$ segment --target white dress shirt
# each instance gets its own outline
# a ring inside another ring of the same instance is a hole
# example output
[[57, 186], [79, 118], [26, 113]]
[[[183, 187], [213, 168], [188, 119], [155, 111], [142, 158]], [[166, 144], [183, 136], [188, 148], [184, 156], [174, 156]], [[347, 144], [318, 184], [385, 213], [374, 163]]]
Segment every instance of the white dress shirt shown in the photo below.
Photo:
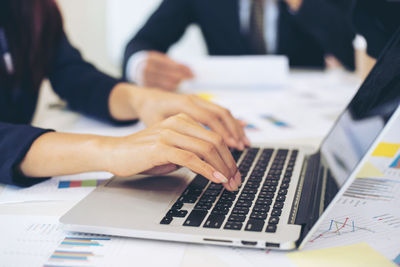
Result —
[[[264, 31], [265, 29], [264, 38], [266, 43], [267, 49], [267, 54], [273, 54], [277, 52], [278, 26], [279, 9], [278, 4], [278, 0], [265, 0], [264, 23]], [[129, 81], [137, 83], [139, 85], [143, 85], [143, 73], [144, 65], [147, 59], [147, 51], [141, 51], [132, 55], [129, 59], [127, 65], [126, 72], [126, 76]], [[239, 0], [239, 17], [241, 28], [243, 35], [249, 31], [251, 10], [251, 0]]]

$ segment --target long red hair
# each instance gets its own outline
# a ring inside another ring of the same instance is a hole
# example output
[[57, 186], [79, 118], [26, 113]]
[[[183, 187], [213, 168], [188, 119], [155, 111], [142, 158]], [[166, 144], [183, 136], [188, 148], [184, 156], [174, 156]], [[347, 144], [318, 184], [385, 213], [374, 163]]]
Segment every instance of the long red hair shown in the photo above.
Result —
[[63, 28], [61, 15], [57, 5], [54, 0], [2, 0], [0, 6], [0, 26], [4, 29], [8, 41], [8, 45], [13, 59], [15, 72], [8, 80], [11, 81], [11, 86], [18, 86], [23, 89], [32, 90], [37, 90], [45, 77], [51, 69], [51, 65], [63, 33]]

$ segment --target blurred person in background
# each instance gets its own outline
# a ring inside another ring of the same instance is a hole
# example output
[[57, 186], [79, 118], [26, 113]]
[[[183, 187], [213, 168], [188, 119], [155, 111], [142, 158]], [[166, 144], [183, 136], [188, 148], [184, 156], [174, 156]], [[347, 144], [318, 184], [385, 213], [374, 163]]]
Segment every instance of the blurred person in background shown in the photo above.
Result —
[[[182, 95], [137, 87], [131, 84], [123, 83], [98, 71], [95, 67], [83, 60], [78, 50], [71, 45], [64, 31], [60, 12], [54, 0], [2, 0], [0, 6], [0, 183], [22, 186], [29, 186], [42, 181], [47, 177], [95, 171], [106, 171], [121, 176], [128, 176], [140, 173], [153, 174], [169, 173], [183, 165], [217, 183], [222, 183], [229, 190], [236, 190], [241, 183], [241, 177], [227, 145], [243, 150], [249, 143], [239, 122], [233, 118], [228, 110], [194, 96]], [[48, 129], [33, 127], [30, 123], [37, 103], [40, 85], [45, 78], [49, 79], [55, 92], [68, 103], [69, 108], [111, 123], [128, 123], [140, 118], [149, 128], [125, 137], [111, 137], [94, 135], [61, 133]], [[213, 130], [206, 130], [200, 123]]]
[[396, 31], [400, 26], [400, 1], [398, 0], [356, 0], [354, 7], [353, 18], [354, 26], [358, 33], [359, 33], [365, 37], [367, 41], [367, 53], [374, 58], [378, 58], [380, 53]]
[[123, 65], [123, 74], [128, 81], [134, 82], [140, 85], [157, 87], [167, 90], [175, 90], [183, 80], [192, 78], [193, 74], [190, 68], [171, 59], [167, 56], [168, 49], [180, 39], [189, 25], [196, 24], [200, 27], [210, 55], [264, 55], [268, 54], [287, 55], [291, 67], [322, 68], [331, 62], [341, 64], [350, 70], [354, 70], [354, 50], [352, 44], [354, 34], [351, 24], [351, 14], [352, 0], [191, 0], [163, 0], [161, 4], [148, 20], [143, 27], [126, 46]]

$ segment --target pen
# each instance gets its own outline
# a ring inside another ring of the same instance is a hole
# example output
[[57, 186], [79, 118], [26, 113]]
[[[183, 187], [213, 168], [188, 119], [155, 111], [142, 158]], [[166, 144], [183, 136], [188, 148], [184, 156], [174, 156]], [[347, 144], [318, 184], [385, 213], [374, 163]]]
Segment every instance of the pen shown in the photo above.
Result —
[[14, 68], [12, 59], [11, 54], [9, 51], [7, 41], [5, 34], [5, 32], [3, 28], [0, 28], [0, 46], [7, 73], [9, 74], [13, 74], [14, 72]]

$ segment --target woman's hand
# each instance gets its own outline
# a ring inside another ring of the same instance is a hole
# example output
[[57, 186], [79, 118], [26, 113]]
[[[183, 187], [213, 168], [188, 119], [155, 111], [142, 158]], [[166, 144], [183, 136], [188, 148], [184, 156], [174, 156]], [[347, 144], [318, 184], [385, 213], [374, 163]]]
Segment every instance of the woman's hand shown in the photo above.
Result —
[[196, 96], [190, 95], [181, 95], [162, 91], [155, 89], [145, 89], [127, 84], [119, 84], [112, 92], [110, 98], [110, 110], [115, 119], [129, 119], [138, 118], [142, 120], [147, 126], [151, 126], [171, 116], [182, 113], [187, 114], [196, 121], [206, 126], [215, 132], [221, 135], [228, 146], [243, 150], [245, 146], [250, 146], [250, 143], [244, 132], [243, 127], [231, 114], [230, 111], [213, 103], [204, 100]]
[[120, 138], [108, 139], [108, 151], [104, 154], [109, 156], [107, 170], [119, 176], [128, 176], [139, 173], [154, 174], [161, 174], [168, 173], [175, 170], [180, 166], [184, 166], [216, 183], [222, 183], [227, 190], [236, 190], [241, 183], [241, 176], [229, 150], [225, 144], [221, 136], [202, 127], [187, 115], [181, 114], [171, 117], [144, 130], [130, 136]]
[[181, 114], [169, 118], [142, 131], [126, 137], [111, 137], [94, 135], [74, 134], [52, 132], [44, 134], [35, 140], [19, 166], [21, 173], [28, 177], [45, 177], [67, 175], [97, 171], [107, 171], [119, 176], [129, 176], [141, 173], [154, 174], [164, 174], [176, 170], [180, 166], [184, 166], [216, 183], [222, 183], [227, 190], [236, 190], [241, 183], [241, 177], [234, 160], [221, 136], [202, 127], [196, 122], [186, 115]]

